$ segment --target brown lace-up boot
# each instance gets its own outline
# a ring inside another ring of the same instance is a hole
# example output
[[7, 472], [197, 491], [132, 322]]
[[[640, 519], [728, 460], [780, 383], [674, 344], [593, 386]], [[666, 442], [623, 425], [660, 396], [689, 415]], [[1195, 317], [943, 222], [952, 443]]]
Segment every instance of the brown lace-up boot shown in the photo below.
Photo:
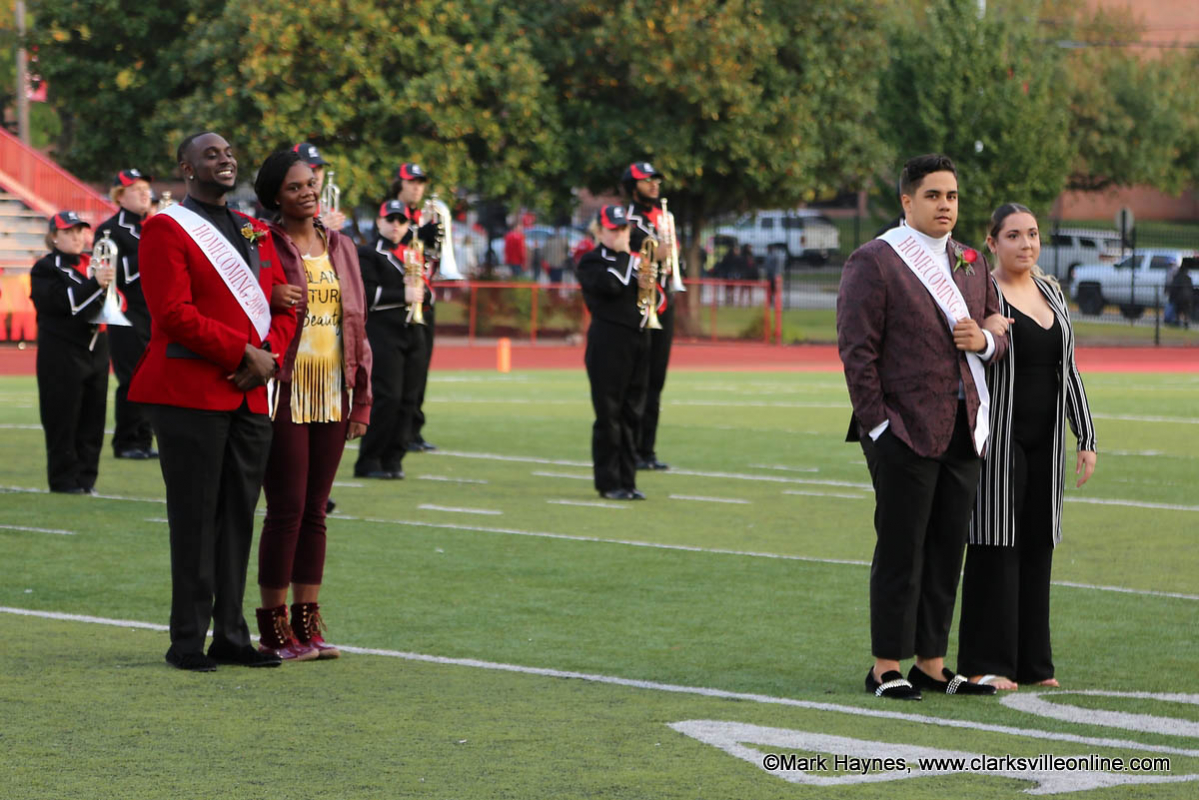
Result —
[[298, 603], [291, 606], [292, 618], [295, 624], [294, 629], [296, 637], [302, 646], [311, 646], [317, 650], [321, 659], [331, 659], [340, 657], [340, 651], [334, 646], [327, 643], [323, 638], [322, 633], [325, 629], [325, 625], [319, 611], [319, 603]]
[[274, 608], [257, 608], [256, 612], [260, 635], [259, 651], [266, 653], [273, 653], [283, 660], [305, 661], [318, 658], [319, 654], [315, 648], [298, 642], [288, 622], [286, 605], [281, 605]]

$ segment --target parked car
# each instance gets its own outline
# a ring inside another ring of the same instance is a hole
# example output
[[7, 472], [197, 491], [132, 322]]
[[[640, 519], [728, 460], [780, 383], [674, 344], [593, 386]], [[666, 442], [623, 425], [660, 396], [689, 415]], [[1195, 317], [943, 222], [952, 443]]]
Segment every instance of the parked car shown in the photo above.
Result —
[[839, 232], [831, 220], [813, 209], [795, 209], [791, 210], [767, 210], [745, 215], [732, 224], [719, 227], [715, 233], [715, 237], [728, 237], [742, 244], [750, 244], [755, 253], [763, 255], [773, 250], [783, 250], [789, 259], [802, 259], [814, 263], [823, 263], [827, 261], [831, 253], [839, 249]]
[[1123, 315], [1130, 319], [1138, 319], [1147, 307], [1165, 304], [1167, 297], [1167, 280], [1184, 257], [1193, 256], [1195, 251], [1168, 249], [1146, 249], [1137, 251], [1115, 264], [1090, 264], [1077, 267], [1074, 271], [1072, 294], [1083, 314], [1100, 314], [1106, 304], [1118, 305]]
[[1084, 264], [1114, 263], [1120, 259], [1122, 253], [1120, 233], [1114, 230], [1068, 228], [1055, 230], [1043, 239], [1039, 265], [1043, 271], [1065, 281], [1071, 280], [1074, 269]]

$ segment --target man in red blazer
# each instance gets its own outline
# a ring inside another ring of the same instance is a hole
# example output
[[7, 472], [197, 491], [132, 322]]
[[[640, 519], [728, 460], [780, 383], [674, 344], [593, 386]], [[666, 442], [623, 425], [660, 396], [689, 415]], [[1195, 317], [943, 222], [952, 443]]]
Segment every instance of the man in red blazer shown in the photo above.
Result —
[[[227, 208], [225, 195], [236, 184], [237, 164], [229, 144], [218, 134], [207, 132], [188, 137], [178, 149], [178, 162], [188, 188], [186, 200], [148, 219], [143, 229], [140, 252], [143, 290], [152, 319], [150, 342], [130, 384], [129, 400], [150, 405], [151, 418], [158, 438], [170, 529], [172, 593], [168, 663], [185, 670], [212, 671], [218, 662], [276, 667], [281, 661], [252, 647], [242, 608], [254, 513], [267, 462], [272, 431], [266, 386], [295, 331], [294, 300], [271, 307], [272, 291], [287, 284], [266, 226]], [[210, 621], [215, 635], [207, 656], [203, 648]]]
[[[870, 578], [871, 634], [875, 664], [866, 676], [866, 690], [883, 698], [921, 700], [921, 688], [949, 694], [994, 694], [994, 687], [972, 684], [944, 667], [955, 596], [987, 434], [989, 398], [981, 364], [1007, 352], [996, 292], [984, 258], [950, 238], [958, 213], [958, 185], [954, 163], [944, 155], [925, 155], [906, 162], [899, 184], [906, 221], [855, 251], [845, 263], [837, 304], [838, 341], [853, 410], [849, 440], [861, 441], [876, 494], [876, 542]], [[905, 681], [898, 662], [916, 655], [916, 661]]]

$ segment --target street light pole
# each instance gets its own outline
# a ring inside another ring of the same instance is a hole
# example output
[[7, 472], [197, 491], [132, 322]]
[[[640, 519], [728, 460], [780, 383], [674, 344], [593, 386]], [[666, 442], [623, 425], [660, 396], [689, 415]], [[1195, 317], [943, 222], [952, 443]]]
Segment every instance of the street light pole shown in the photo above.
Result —
[[16, 0], [15, 7], [15, 19], [18, 37], [18, 42], [16, 72], [16, 85], [15, 89], [17, 110], [18, 133], [20, 140], [26, 144], [30, 144], [30, 135], [27, 60], [24, 39], [26, 31], [25, 24], [25, 5], [24, 0]]

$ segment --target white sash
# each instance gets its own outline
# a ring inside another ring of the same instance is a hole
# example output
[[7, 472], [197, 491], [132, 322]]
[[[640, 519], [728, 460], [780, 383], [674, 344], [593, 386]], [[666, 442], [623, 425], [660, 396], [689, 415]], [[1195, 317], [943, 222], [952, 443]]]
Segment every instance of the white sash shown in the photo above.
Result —
[[[904, 225], [889, 230], [878, 238], [888, 244], [920, 280], [943, 313], [951, 330], [959, 320], [970, 316], [966, 303], [943, 259], [938, 259], [916, 235], [910, 227]], [[981, 456], [984, 451], [990, 428], [989, 410], [990, 399], [981, 358], [976, 353], [966, 352], [966, 358], [980, 401], [973, 436], [976, 452]]]
[[237, 250], [212, 224], [196, 213], [176, 202], [158, 213], [173, 219], [191, 237], [211, 263], [254, 326], [261, 340], [265, 341], [271, 325], [271, 313], [268, 299], [246, 261]]

